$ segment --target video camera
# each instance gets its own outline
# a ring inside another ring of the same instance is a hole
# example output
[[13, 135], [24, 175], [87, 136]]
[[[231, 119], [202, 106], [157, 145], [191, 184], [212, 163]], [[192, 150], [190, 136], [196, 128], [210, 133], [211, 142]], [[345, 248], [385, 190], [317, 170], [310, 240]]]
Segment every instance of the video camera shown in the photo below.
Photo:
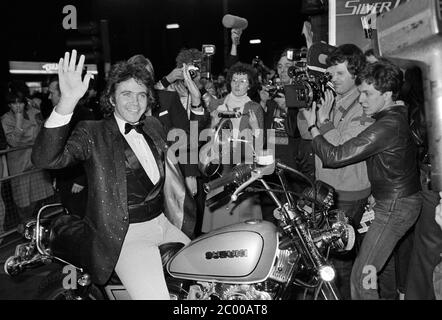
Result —
[[326, 90], [331, 90], [335, 95], [335, 91], [331, 82], [332, 76], [328, 73], [312, 72], [308, 70], [303, 71], [297, 71], [293, 72], [292, 84], [284, 87], [287, 108], [306, 108], [308, 109], [312, 107], [313, 102], [320, 104]]
[[296, 64], [288, 69], [288, 74], [292, 79], [291, 84], [284, 86], [284, 92], [286, 99], [286, 104], [287, 108], [306, 108], [308, 109], [312, 107], [313, 102], [320, 103], [326, 90], [330, 90], [335, 94], [334, 88], [331, 82], [332, 76], [326, 72], [326, 58], [335, 47], [330, 46], [324, 43], [318, 43], [311, 46], [307, 53], [303, 51], [287, 51], [287, 59], [289, 55]]
[[300, 50], [294, 49], [287, 49], [287, 53], [286, 54], [287, 60], [292, 61], [302, 61], [306, 59], [307, 57], [307, 51], [303, 49], [298, 49]]

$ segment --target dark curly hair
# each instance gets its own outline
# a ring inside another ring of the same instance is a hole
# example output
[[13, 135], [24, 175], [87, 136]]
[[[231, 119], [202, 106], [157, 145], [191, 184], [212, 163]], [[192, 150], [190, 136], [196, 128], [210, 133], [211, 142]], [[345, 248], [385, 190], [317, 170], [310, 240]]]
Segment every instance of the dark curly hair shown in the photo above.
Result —
[[116, 86], [120, 83], [133, 78], [140, 84], [144, 84], [147, 89], [147, 93], [148, 97], [147, 102], [147, 109], [153, 108], [151, 107], [155, 105], [153, 90], [154, 81], [152, 76], [143, 65], [134, 63], [129, 63], [124, 60], [113, 65], [111, 70], [104, 90], [101, 96], [100, 103], [101, 101], [101, 109], [105, 118], [109, 117], [113, 114], [115, 106], [110, 102], [115, 100], [115, 96]]
[[238, 62], [231, 66], [227, 73], [226, 80], [226, 85], [228, 92], [231, 92], [231, 82], [234, 74], [246, 74], [248, 78], [249, 84], [249, 89], [247, 95], [250, 97], [254, 96], [258, 90], [258, 76], [255, 69], [252, 66], [252, 65], [240, 62]]
[[181, 49], [176, 58], [176, 67], [181, 68], [184, 62], [186, 64], [190, 64], [196, 62], [197, 62], [198, 66], [202, 63], [201, 62], [203, 55], [201, 51], [197, 49], [193, 48], [189, 49]]
[[399, 67], [388, 61], [383, 60], [371, 64], [367, 64], [365, 69], [362, 70], [356, 80], [356, 84], [359, 85], [364, 81], [368, 84], [372, 84], [374, 88], [382, 93], [389, 91], [393, 92], [392, 93], [392, 99], [397, 100], [403, 85], [403, 74]]
[[364, 54], [360, 48], [353, 44], [343, 44], [335, 49], [332, 53], [328, 56], [326, 61], [327, 65], [336, 65], [347, 61], [347, 69], [351, 75], [357, 77], [359, 73], [365, 67], [366, 63], [366, 58]]

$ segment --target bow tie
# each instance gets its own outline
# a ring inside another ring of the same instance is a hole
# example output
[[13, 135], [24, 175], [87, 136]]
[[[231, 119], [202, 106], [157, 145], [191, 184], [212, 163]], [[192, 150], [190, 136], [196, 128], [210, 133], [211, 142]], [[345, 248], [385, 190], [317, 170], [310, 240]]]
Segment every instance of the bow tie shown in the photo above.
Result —
[[129, 123], [125, 123], [125, 129], [124, 133], [125, 135], [129, 133], [132, 129], [135, 129], [135, 131], [141, 134], [143, 134], [143, 125], [145, 125], [141, 122], [140, 122], [137, 124], [133, 125]]

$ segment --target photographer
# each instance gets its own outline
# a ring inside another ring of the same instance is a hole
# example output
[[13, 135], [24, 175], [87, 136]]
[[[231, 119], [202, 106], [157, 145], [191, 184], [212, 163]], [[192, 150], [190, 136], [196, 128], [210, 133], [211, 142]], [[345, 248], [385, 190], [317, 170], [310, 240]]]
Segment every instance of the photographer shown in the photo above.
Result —
[[[203, 98], [204, 91], [201, 86], [201, 63], [203, 55], [202, 52], [194, 48], [190, 49], [184, 49], [180, 51], [176, 58], [176, 66], [168, 75], [164, 77], [155, 85], [155, 89], [161, 90], [176, 91], [180, 98], [181, 104], [187, 114], [186, 121], [190, 124], [194, 119], [198, 124], [198, 132], [207, 127], [210, 122], [210, 118], [209, 114], [206, 110], [207, 106]], [[205, 195], [202, 186], [204, 182], [198, 169], [196, 164], [192, 164], [191, 168], [196, 168], [191, 172], [184, 172], [186, 179], [186, 184], [197, 202], [197, 223], [195, 233], [199, 235], [204, 211]], [[191, 149], [189, 153], [194, 153], [198, 154], [201, 145], [198, 145], [198, 150]], [[190, 78], [184, 76], [184, 70], [190, 74]], [[190, 154], [188, 158], [188, 163], [190, 163]]]
[[264, 111], [264, 124], [266, 130], [272, 129], [275, 130], [275, 157], [280, 159], [283, 162], [299, 170], [310, 177], [314, 179], [314, 160], [310, 141], [302, 141], [297, 122], [298, 109], [287, 109], [283, 86], [291, 84], [291, 78], [288, 74], [289, 68], [295, 65], [295, 60], [293, 60], [293, 49], [285, 49], [280, 56], [276, 66], [278, 77], [274, 79], [274, 84], [269, 86], [262, 86], [260, 93], [260, 103]]
[[[363, 52], [356, 46], [352, 44], [345, 44], [338, 47], [327, 56], [327, 70], [332, 77], [331, 81], [337, 95], [334, 104], [332, 91], [326, 91], [325, 96], [326, 103], [321, 106], [318, 111], [318, 128], [325, 139], [333, 145], [339, 145], [344, 143], [357, 135], [375, 121], [365, 114], [361, 105], [358, 101], [359, 97], [359, 91], [356, 85], [357, 74], [362, 70], [366, 62]], [[335, 188], [337, 196], [335, 203], [336, 208], [342, 210], [351, 221], [353, 225], [357, 230], [366, 204], [371, 191], [365, 162], [363, 161], [337, 168], [326, 168], [320, 158], [315, 156], [315, 173], [316, 179], [326, 182]], [[337, 285], [344, 299], [350, 299], [350, 276], [353, 263], [356, 253], [353, 249], [348, 255], [333, 256], [332, 260], [337, 270]], [[310, 130], [301, 112], [298, 121], [302, 135], [310, 135]], [[357, 242], [360, 242], [359, 235], [357, 235]]]
[[[291, 79], [288, 73], [288, 69], [296, 64], [293, 58], [293, 49], [285, 49], [279, 56], [276, 66], [277, 76], [271, 85], [263, 85], [259, 93], [260, 97], [260, 104], [264, 112], [264, 131], [267, 136], [268, 130], [274, 130], [274, 141], [269, 140], [270, 136], [264, 137], [268, 147], [273, 144], [275, 148], [275, 158], [292, 167], [297, 169], [311, 178], [314, 179], [314, 160], [313, 153], [311, 149], [311, 141], [306, 141], [302, 139], [297, 125], [297, 120], [298, 109], [290, 108], [286, 108], [286, 101], [283, 86], [291, 84]], [[264, 220], [274, 221], [273, 213], [275, 206], [273, 200], [264, 193], [261, 193], [261, 201]], [[293, 181], [294, 176], [289, 176], [289, 182], [296, 191], [301, 192], [306, 182], [298, 179]], [[271, 175], [270, 178], [279, 181], [277, 175]]]

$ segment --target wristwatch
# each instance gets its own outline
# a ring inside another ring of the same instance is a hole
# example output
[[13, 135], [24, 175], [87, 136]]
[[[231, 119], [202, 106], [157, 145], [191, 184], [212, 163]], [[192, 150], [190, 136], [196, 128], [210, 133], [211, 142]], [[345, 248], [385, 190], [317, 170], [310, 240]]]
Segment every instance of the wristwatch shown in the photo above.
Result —
[[164, 76], [160, 81], [164, 88], [167, 88], [171, 83], [167, 80], [166, 76]]
[[314, 124], [308, 127], [308, 132], [312, 133], [311, 132], [311, 130], [317, 126]]
[[191, 103], [191, 108], [194, 109], [195, 109], [199, 108], [203, 106], [203, 102], [201, 101], [199, 105], [195, 106], [194, 107]]

